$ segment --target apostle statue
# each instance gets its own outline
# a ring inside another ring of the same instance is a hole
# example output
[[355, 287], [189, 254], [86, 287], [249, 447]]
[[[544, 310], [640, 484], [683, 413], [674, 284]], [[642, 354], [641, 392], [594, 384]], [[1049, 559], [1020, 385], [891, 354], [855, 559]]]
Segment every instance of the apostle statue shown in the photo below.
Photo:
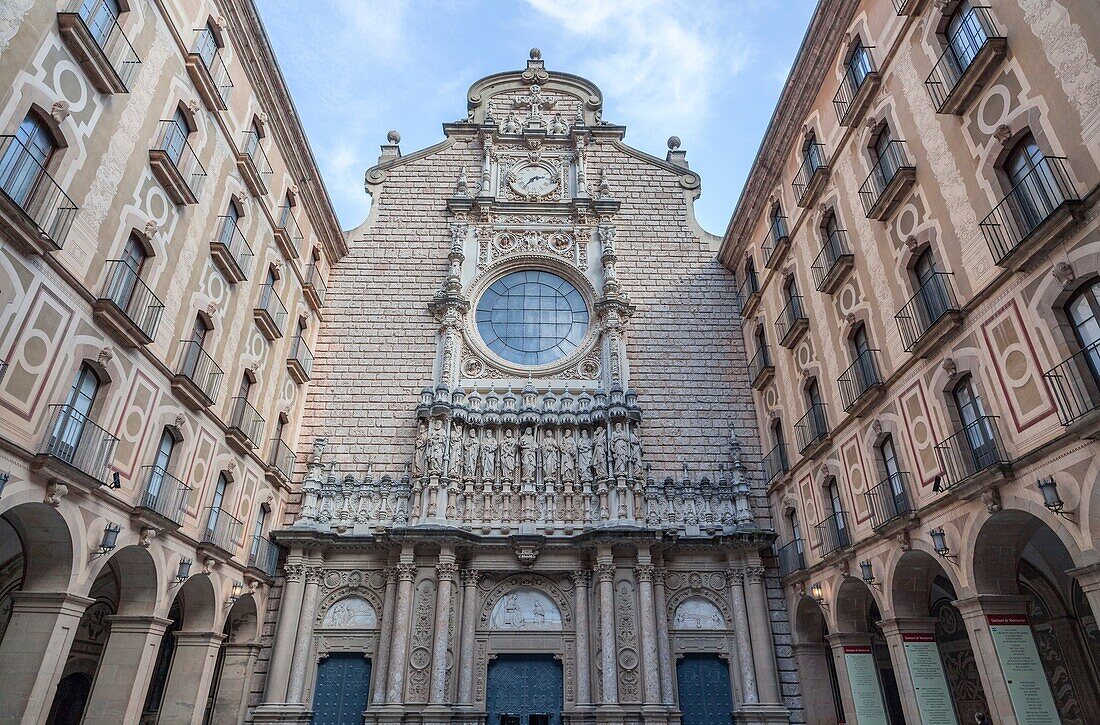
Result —
[[504, 436], [500, 443], [500, 459], [502, 480], [508, 482], [514, 482], [514, 476], [516, 465], [517, 442], [512, 429], [508, 428], [504, 431]]
[[576, 479], [577, 443], [575, 438], [573, 437], [572, 430], [567, 428], [563, 433], [563, 437], [559, 444], [560, 455], [561, 459], [561, 477], [563, 482], [574, 482]]
[[450, 447], [449, 449], [450, 453], [448, 469], [448, 475], [453, 478], [457, 478], [461, 476], [462, 450], [462, 434], [461, 427], [456, 424], [452, 424], [449, 439]]
[[605, 430], [602, 426], [595, 429], [593, 440], [593, 461], [595, 469], [595, 473], [598, 478], [606, 478], [608, 474], [607, 459], [607, 443]]
[[498, 447], [498, 443], [494, 431], [487, 429], [481, 445], [482, 479], [487, 480], [491, 480], [494, 478], [496, 466], [496, 455]]
[[637, 426], [632, 426], [629, 431], [628, 442], [628, 452], [629, 468], [631, 475], [637, 476], [640, 475], [643, 469], [642, 458], [642, 445]]
[[438, 474], [442, 472], [444, 458], [446, 453], [446, 434], [443, 428], [443, 420], [437, 419], [434, 423], [428, 442], [428, 472], [434, 474]]
[[533, 481], [535, 477], [537, 444], [532, 427], [526, 427], [519, 440], [519, 445], [521, 460], [521, 475], [523, 480], [528, 481]]
[[558, 459], [558, 444], [555, 435], [552, 431], [547, 431], [543, 434], [541, 446], [543, 476], [545, 481], [551, 481], [556, 480], [558, 471], [559, 460]]
[[479, 449], [479, 441], [476, 429], [471, 426], [468, 430], [468, 434], [463, 453], [464, 457], [463, 464], [463, 468], [466, 478], [470, 480], [474, 479], [476, 475]]
[[626, 472], [629, 453], [629, 443], [627, 435], [623, 427], [622, 422], [617, 422], [614, 427], [612, 434], [612, 449], [615, 475], [624, 475]]
[[586, 482], [592, 480], [593, 450], [593, 443], [586, 429], [581, 429], [576, 445], [578, 470], [580, 479]]
[[422, 420], [418, 427], [418, 433], [415, 441], [414, 456], [412, 468], [412, 475], [416, 477], [422, 476], [425, 472], [428, 440], [429, 436], [427, 422]]

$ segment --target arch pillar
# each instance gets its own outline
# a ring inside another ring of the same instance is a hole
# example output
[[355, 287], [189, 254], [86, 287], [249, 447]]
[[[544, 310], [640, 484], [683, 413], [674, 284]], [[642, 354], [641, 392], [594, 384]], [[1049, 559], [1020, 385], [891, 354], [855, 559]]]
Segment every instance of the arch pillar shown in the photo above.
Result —
[[214, 703], [212, 717], [212, 722], [243, 722], [245, 714], [252, 673], [261, 648], [260, 643], [233, 643], [225, 645], [225, 651], [219, 683]]
[[671, 653], [671, 646], [668, 627], [667, 600], [665, 585], [665, 570], [659, 567], [655, 573], [654, 590], [655, 604], [657, 615], [658, 657], [660, 665], [660, 672], [662, 696], [662, 704], [672, 706], [675, 701], [675, 697], [672, 676], [673, 663]]
[[412, 606], [412, 590], [417, 568], [413, 561], [413, 550], [409, 547], [402, 553], [401, 561], [397, 566], [398, 578], [399, 582], [395, 607], [393, 633], [391, 639], [387, 699], [388, 703], [399, 704], [403, 701], [410, 621]]
[[801, 683], [816, 683], [811, 687], [802, 687], [802, 696], [808, 724], [813, 725], [822, 725], [835, 721], [835, 707], [832, 697], [828, 660], [831, 655], [830, 646], [824, 642], [803, 642], [793, 644], [792, 650]]
[[442, 704], [446, 701], [447, 681], [447, 652], [449, 645], [449, 631], [448, 620], [450, 615], [452, 591], [457, 570], [454, 552], [450, 550], [441, 551], [436, 568], [437, 578], [435, 621], [430, 682], [430, 703], [435, 704]]
[[[935, 637], [935, 617], [896, 617], [878, 622], [887, 643], [897, 682], [904, 715], [907, 722], [922, 723], [921, 713], [927, 711], [930, 716], [936, 715], [932, 708], [937, 707], [946, 702], [947, 712], [954, 713], [954, 707]], [[926, 691], [923, 697], [918, 697], [915, 689], [909, 653], [906, 647], [906, 642], [919, 646], [930, 643], [935, 652], [933, 657], [922, 658], [917, 666], [921, 668], [921, 681], [929, 684], [942, 684], [942, 690], [937, 687]]]
[[206, 701], [212, 682], [220, 647], [225, 635], [215, 632], [177, 631], [174, 636], [175, 645], [171, 668], [158, 718], [158, 724], [169, 725], [199, 725], [203, 720]]
[[311, 661], [310, 656], [311, 642], [320, 587], [324, 569], [319, 566], [307, 566], [305, 572], [306, 581], [300, 614], [298, 618], [290, 669], [287, 696], [287, 704], [301, 705], [303, 699], [307, 667]]
[[301, 615], [301, 607], [304, 590], [303, 586], [304, 566], [299, 562], [284, 565], [285, 578], [278, 619], [266, 684], [264, 702], [274, 704], [285, 702], [289, 678], [289, 672], [298, 620]]
[[[834, 660], [845, 719], [851, 722], [859, 722], [865, 719], [873, 721], [885, 721], [886, 715], [885, 698], [874, 667], [872, 641], [869, 632], [828, 634], [826, 638], [831, 649]], [[854, 667], [865, 657], [870, 659], [858, 670]], [[856, 690], [864, 696], [857, 697]], [[877, 693], [877, 706], [875, 699]]]
[[770, 620], [770, 610], [764, 581], [765, 571], [762, 566], [750, 566], [745, 569], [745, 593], [746, 603], [749, 609], [749, 624], [758, 693], [762, 703], [769, 704], [781, 703], [773, 636]]
[[9, 623], [0, 647], [0, 696], [0, 722], [44, 722], [52, 704], [55, 688], [60, 679], [82, 615], [94, 599], [63, 592], [54, 593], [17, 591], [12, 594], [13, 602]]
[[729, 582], [732, 604], [734, 634], [738, 651], [738, 663], [742, 689], [742, 696], [745, 704], [755, 704], [759, 702], [751, 637], [744, 590], [744, 568], [736, 567], [729, 570]]
[[1097, 621], [1100, 622], [1100, 563], [1096, 563], [1069, 570], [1065, 573], [1074, 578], [1081, 588]]
[[108, 617], [109, 633], [99, 664], [85, 711], [84, 722], [107, 723], [131, 723], [139, 720], [161, 640], [171, 620], [151, 615], [113, 615]]
[[477, 587], [481, 572], [476, 569], [465, 569], [460, 572], [463, 589], [461, 623], [460, 632], [461, 644], [459, 660], [458, 704], [473, 708], [473, 678], [475, 667], [475, 638], [477, 611]]
[[615, 640], [614, 613], [614, 588], [613, 584], [615, 568], [610, 551], [602, 551], [598, 555], [595, 571], [598, 578], [599, 606], [601, 646], [602, 703], [614, 705], [618, 703], [618, 691], [617, 652]]
[[639, 606], [641, 610], [641, 641], [642, 666], [644, 681], [644, 704], [649, 705], [658, 705], [661, 699], [661, 690], [658, 672], [658, 650], [653, 587], [654, 567], [647, 556], [638, 554], [637, 574], [639, 585]]
[[386, 581], [381, 619], [380, 635], [377, 650], [376, 674], [372, 672], [372, 685], [373, 693], [371, 701], [374, 704], [383, 704], [386, 700], [390, 654], [390, 642], [392, 638], [397, 584], [397, 569], [389, 565], [385, 570]]

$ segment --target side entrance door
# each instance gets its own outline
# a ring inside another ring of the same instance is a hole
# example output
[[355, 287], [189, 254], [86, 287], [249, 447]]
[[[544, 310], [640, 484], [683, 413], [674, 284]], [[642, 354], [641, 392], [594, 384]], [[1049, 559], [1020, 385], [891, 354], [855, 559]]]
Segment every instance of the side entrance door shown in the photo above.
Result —
[[677, 673], [679, 702], [682, 713], [682, 725], [730, 725], [733, 707], [728, 665], [715, 654], [689, 654], [677, 662]]
[[563, 676], [561, 663], [555, 660], [552, 655], [500, 655], [489, 664], [487, 678], [486, 725], [562, 725], [561, 715], [563, 706]]
[[314, 712], [313, 725], [360, 725], [363, 720], [363, 713], [367, 706], [371, 668], [371, 662], [360, 653], [332, 653], [322, 660], [318, 667], [313, 708]]

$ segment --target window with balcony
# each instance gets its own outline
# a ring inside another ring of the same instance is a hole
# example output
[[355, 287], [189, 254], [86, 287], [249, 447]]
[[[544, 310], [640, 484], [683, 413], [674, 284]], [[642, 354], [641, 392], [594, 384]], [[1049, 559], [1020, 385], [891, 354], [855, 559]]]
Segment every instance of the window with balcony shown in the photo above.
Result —
[[240, 453], [245, 454], [260, 446], [262, 439], [264, 420], [252, 404], [251, 399], [255, 386], [255, 379], [251, 371], [244, 371], [237, 394], [231, 401], [229, 424], [226, 434], [227, 442]]
[[878, 83], [878, 75], [871, 56], [870, 49], [857, 37], [849, 48], [840, 85], [833, 99], [834, 109], [841, 125], [849, 126], [854, 124], [867, 106]]
[[788, 531], [791, 537], [789, 542], [776, 551], [781, 577], [785, 577], [795, 572], [805, 568], [804, 545], [799, 518], [796, 511], [792, 509], [785, 514]]
[[808, 327], [808, 318], [806, 314], [803, 299], [799, 293], [795, 279], [791, 277], [786, 280], [783, 289], [783, 295], [786, 301], [784, 307], [775, 323], [778, 337], [782, 346], [788, 348], [793, 348], [801, 338]]
[[296, 201], [293, 195], [288, 193], [283, 205], [279, 211], [275, 233], [276, 243], [284, 257], [290, 260], [297, 259], [300, 255], [304, 239], [304, 236], [295, 218]]
[[828, 169], [823, 145], [817, 141], [815, 133], [810, 131], [802, 145], [801, 154], [802, 161], [792, 185], [799, 206], [804, 208], [810, 206], [814, 197], [824, 184]]
[[267, 473], [268, 480], [274, 485], [288, 485], [293, 477], [296, 461], [296, 455], [284, 439], [287, 417], [285, 413], [281, 413], [276, 417], [274, 434], [270, 442], [270, 450], [267, 462], [268, 466]]
[[63, 474], [66, 481], [91, 489], [106, 483], [110, 472], [109, 466], [117, 442], [116, 438], [93, 422], [93, 410], [104, 382], [97, 371], [88, 363], [83, 363], [80, 367], [64, 403], [51, 406], [46, 436], [36, 458], [36, 467], [54, 469]]
[[237, 158], [237, 167], [251, 194], [257, 197], [268, 193], [273, 172], [262, 142], [265, 135], [263, 128], [257, 119], [254, 119], [245, 132], [240, 153]]
[[1064, 311], [1074, 330], [1074, 340], [1079, 347], [1078, 351], [1057, 365], [1045, 374], [1056, 401], [1061, 422], [1065, 425], [1070, 425], [1087, 416], [1091, 419], [1098, 417], [1094, 414], [1100, 410], [1100, 278], [1094, 278], [1081, 286], [1067, 302]]
[[240, 222], [243, 215], [242, 208], [238, 200], [233, 198], [227, 206], [225, 215], [218, 219], [215, 238], [211, 241], [212, 261], [230, 284], [236, 284], [248, 278], [254, 258], [253, 252], [240, 228]]
[[817, 290], [830, 294], [835, 291], [853, 265], [854, 258], [848, 239], [846, 230], [840, 228], [833, 210], [828, 210], [820, 227], [822, 246], [812, 265], [811, 270]]
[[765, 267], [770, 269], [780, 265], [790, 245], [789, 232], [786, 219], [779, 204], [775, 204], [772, 209], [769, 220], [768, 235], [762, 246], [762, 251]]
[[908, 154], [904, 140], [896, 139], [887, 122], [879, 126], [868, 149], [872, 166], [871, 171], [859, 189], [859, 195], [867, 217], [878, 220], [885, 220], [903, 200], [915, 181], [915, 166]]
[[811, 456], [818, 445], [824, 442], [828, 436], [830, 431], [825, 413], [825, 405], [821, 397], [819, 384], [816, 378], [811, 378], [804, 388], [804, 393], [807, 404], [807, 412], [795, 425], [795, 431], [800, 453], [806, 456]]
[[223, 44], [221, 31], [209, 20], [203, 28], [197, 29], [195, 40], [187, 59], [187, 69], [205, 105], [212, 111], [226, 110], [230, 94], [233, 88], [226, 63], [222, 57]]
[[907, 474], [901, 470], [894, 443], [891, 435], [886, 435], [876, 448], [880, 471], [886, 476], [881, 481], [867, 492], [867, 496], [872, 526], [877, 529], [912, 511], [907, 489]]
[[774, 376], [774, 367], [763, 326], [758, 326], [754, 335], [755, 352], [749, 363], [749, 373], [752, 386], [758, 390], [763, 388]]
[[851, 542], [840, 492], [836, 477], [829, 479], [825, 487], [825, 502], [828, 513], [822, 522], [817, 527], [820, 542], [822, 546], [822, 555], [824, 556], [849, 546]]
[[189, 336], [180, 342], [179, 364], [172, 382], [173, 389], [185, 404], [197, 411], [213, 405], [216, 400], [224, 373], [205, 349], [208, 333], [212, 330], [208, 320], [201, 314], [195, 317]]
[[958, 321], [961, 317], [961, 311], [950, 282], [950, 274], [940, 270], [931, 249], [926, 249], [919, 255], [910, 272], [917, 291], [895, 316], [906, 351], [922, 355], [937, 337], [930, 334], [941, 320]]
[[0, 214], [12, 241], [25, 252], [39, 254], [60, 249], [69, 231], [77, 208], [48, 172], [60, 145], [45, 118], [33, 110], [25, 116], [13, 135], [0, 135]]
[[180, 104], [171, 118], [160, 121], [156, 139], [149, 153], [152, 172], [171, 200], [177, 205], [196, 204], [207, 175], [190, 141], [196, 129], [189, 112]]
[[92, 311], [96, 320], [123, 344], [130, 347], [149, 344], [153, 341], [165, 307], [143, 279], [148, 253], [145, 242], [134, 233], [128, 237], [119, 259], [107, 261], [106, 279]]
[[763, 463], [765, 483], [768, 484], [778, 477], [788, 472], [790, 468], [784, 434], [781, 419], [777, 418], [772, 421], [770, 428], [774, 446], [764, 458]]
[[273, 264], [268, 270], [265, 282], [260, 287], [260, 295], [257, 305], [254, 310], [254, 319], [258, 327], [267, 340], [273, 341], [283, 336], [283, 330], [287, 322], [288, 312], [278, 293], [277, 284], [279, 276]]
[[152, 465], [142, 468], [142, 475], [144, 480], [138, 506], [156, 515], [150, 518], [162, 525], [165, 521], [178, 526], [182, 524], [186, 513], [187, 499], [192, 489], [172, 474], [174, 454], [179, 442], [178, 435], [173, 429], [166, 426], [162, 431]]
[[58, 22], [61, 38], [85, 72], [94, 88], [101, 93], [124, 93], [128, 91], [134, 76], [141, 63], [134, 49], [119, 24], [123, 9], [118, 0], [70, 0], [69, 8], [58, 13]]
[[306, 272], [303, 293], [308, 304], [315, 311], [320, 311], [323, 307], [327, 289], [320, 266], [321, 256], [319, 249], [314, 248], [311, 253], [310, 262]]
[[229, 554], [234, 553], [239, 541], [243, 523], [225, 510], [225, 502], [227, 490], [229, 486], [229, 480], [225, 472], [219, 472], [210, 505], [204, 511], [204, 524], [200, 539], [203, 544], [208, 544]]
[[987, 413], [972, 376], [968, 374], [961, 378], [952, 389], [950, 395], [955, 415], [956, 433], [934, 447], [946, 475], [948, 486], [954, 486], [989, 468], [1009, 463], [999, 435], [996, 418]]
[[865, 324], [858, 324], [850, 339], [850, 345], [853, 363], [841, 376], [838, 381], [842, 399], [846, 410], [850, 412], [883, 383], [879, 370], [877, 358], [878, 350], [872, 348]]
[[942, 52], [925, 83], [933, 103], [939, 113], [961, 114], [982, 88], [987, 77], [997, 66], [1005, 54], [1007, 46], [1006, 37], [996, 28], [989, 7], [973, 5], [969, 0], [963, 0], [955, 5], [942, 28], [940, 39]]
[[312, 353], [306, 341], [306, 336], [308, 325], [306, 317], [299, 317], [295, 336], [292, 342], [287, 361], [288, 371], [293, 379], [300, 384], [308, 382], [311, 376], [313, 359]]

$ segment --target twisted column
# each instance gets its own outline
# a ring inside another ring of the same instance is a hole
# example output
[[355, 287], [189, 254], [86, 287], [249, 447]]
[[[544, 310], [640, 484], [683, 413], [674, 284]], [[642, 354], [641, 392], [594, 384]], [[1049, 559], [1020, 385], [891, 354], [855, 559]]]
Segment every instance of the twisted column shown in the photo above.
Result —
[[410, 561], [397, 564], [398, 587], [391, 647], [387, 701], [391, 703], [400, 703], [403, 698], [404, 681], [407, 663], [409, 626], [413, 583], [417, 569], [415, 565]]
[[473, 706], [473, 675], [475, 667], [474, 656], [477, 609], [477, 586], [482, 572], [476, 569], [466, 569], [461, 571], [461, 580], [463, 588], [462, 600], [463, 608], [462, 612], [461, 645], [459, 660], [459, 676], [458, 703]]
[[437, 574], [437, 592], [430, 686], [430, 702], [434, 704], [442, 704], [446, 697], [446, 662], [449, 643], [449, 619], [451, 604], [452, 590], [457, 569], [453, 553], [449, 554], [442, 554], [436, 568]]
[[576, 678], [576, 701], [578, 705], [586, 705], [591, 703], [591, 691], [589, 628], [588, 592], [590, 584], [590, 572], [586, 570], [577, 570], [572, 573], [575, 600], [576, 658], [577, 665]]
[[614, 704], [618, 702], [616, 652], [614, 621], [614, 593], [613, 588], [614, 566], [609, 555], [604, 560], [597, 564], [595, 568], [599, 584], [601, 639], [602, 691], [602, 702], [606, 704]]

